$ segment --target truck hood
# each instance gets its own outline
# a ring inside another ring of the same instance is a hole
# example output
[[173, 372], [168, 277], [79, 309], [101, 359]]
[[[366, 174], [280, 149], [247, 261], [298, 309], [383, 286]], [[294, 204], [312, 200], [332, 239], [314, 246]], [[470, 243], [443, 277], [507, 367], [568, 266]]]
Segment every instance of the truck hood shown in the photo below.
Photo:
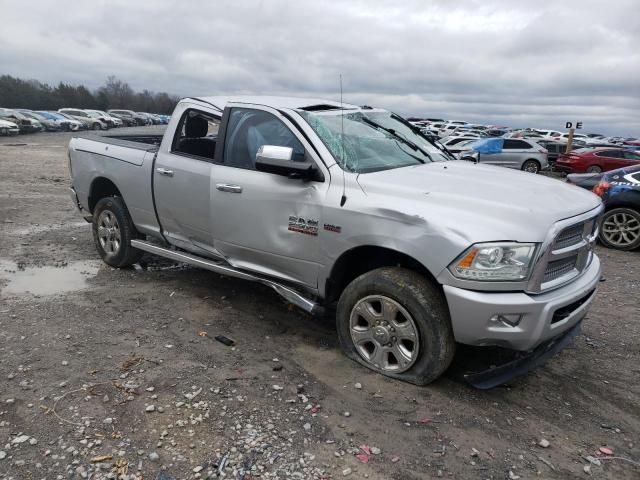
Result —
[[394, 169], [359, 175], [357, 180], [365, 194], [377, 205], [380, 211], [385, 210], [389, 216], [412, 218], [422, 221], [433, 229], [445, 229], [472, 243], [484, 241], [507, 240], [526, 242], [542, 242], [555, 222], [587, 212], [599, 206], [601, 202], [600, 198], [588, 191], [555, 179], [500, 167], [478, 164], [466, 161], [448, 161]]

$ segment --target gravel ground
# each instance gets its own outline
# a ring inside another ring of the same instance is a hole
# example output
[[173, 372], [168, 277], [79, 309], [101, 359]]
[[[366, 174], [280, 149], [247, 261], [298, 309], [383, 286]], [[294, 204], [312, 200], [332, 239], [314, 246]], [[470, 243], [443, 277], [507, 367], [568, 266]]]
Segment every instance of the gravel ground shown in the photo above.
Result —
[[[285, 304], [268, 288], [147, 256], [138, 269], [115, 270], [99, 262], [88, 226], [74, 210], [69, 198], [66, 147], [70, 134], [40, 134], [0, 139], [0, 479], [115, 478], [144, 479], [231, 478], [366, 478], [377, 479], [464, 478], [509, 479], [640, 478], [640, 252], [623, 253], [599, 248], [605, 280], [575, 343], [532, 373], [492, 391], [476, 391], [450, 375], [425, 388], [404, 384], [370, 373], [340, 354], [332, 321], [314, 319]], [[231, 347], [213, 339], [218, 334], [235, 340]], [[612, 455], [600, 452], [601, 446], [612, 450]]]

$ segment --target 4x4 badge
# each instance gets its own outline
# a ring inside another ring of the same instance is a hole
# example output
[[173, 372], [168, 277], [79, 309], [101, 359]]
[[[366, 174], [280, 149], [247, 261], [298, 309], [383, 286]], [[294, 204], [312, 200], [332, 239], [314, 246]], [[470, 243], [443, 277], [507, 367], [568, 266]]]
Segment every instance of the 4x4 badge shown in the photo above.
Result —
[[307, 235], [318, 236], [318, 227], [319, 223], [318, 220], [308, 219], [292, 215], [288, 218], [288, 230], [293, 232], [302, 233]]

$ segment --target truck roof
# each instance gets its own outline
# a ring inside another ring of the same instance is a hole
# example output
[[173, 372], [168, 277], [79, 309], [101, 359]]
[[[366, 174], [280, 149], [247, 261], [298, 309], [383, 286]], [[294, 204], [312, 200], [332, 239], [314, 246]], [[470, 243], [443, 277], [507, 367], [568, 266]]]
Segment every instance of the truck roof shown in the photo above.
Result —
[[275, 108], [300, 109], [313, 110], [339, 108], [357, 109], [361, 107], [355, 105], [346, 103], [342, 103], [330, 100], [315, 98], [287, 97], [283, 96], [262, 96], [239, 95], [235, 96], [222, 96], [190, 97], [196, 100], [200, 100], [213, 105], [223, 110], [228, 103], [242, 103], [267, 106]]

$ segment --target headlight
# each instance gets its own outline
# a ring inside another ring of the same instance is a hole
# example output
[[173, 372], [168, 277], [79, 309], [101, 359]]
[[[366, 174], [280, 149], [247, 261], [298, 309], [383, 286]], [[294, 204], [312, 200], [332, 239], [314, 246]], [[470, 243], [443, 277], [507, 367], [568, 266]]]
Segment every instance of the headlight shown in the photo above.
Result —
[[454, 276], [462, 279], [480, 281], [520, 281], [528, 278], [536, 249], [536, 243], [481, 243], [471, 247], [452, 263], [449, 269]]

